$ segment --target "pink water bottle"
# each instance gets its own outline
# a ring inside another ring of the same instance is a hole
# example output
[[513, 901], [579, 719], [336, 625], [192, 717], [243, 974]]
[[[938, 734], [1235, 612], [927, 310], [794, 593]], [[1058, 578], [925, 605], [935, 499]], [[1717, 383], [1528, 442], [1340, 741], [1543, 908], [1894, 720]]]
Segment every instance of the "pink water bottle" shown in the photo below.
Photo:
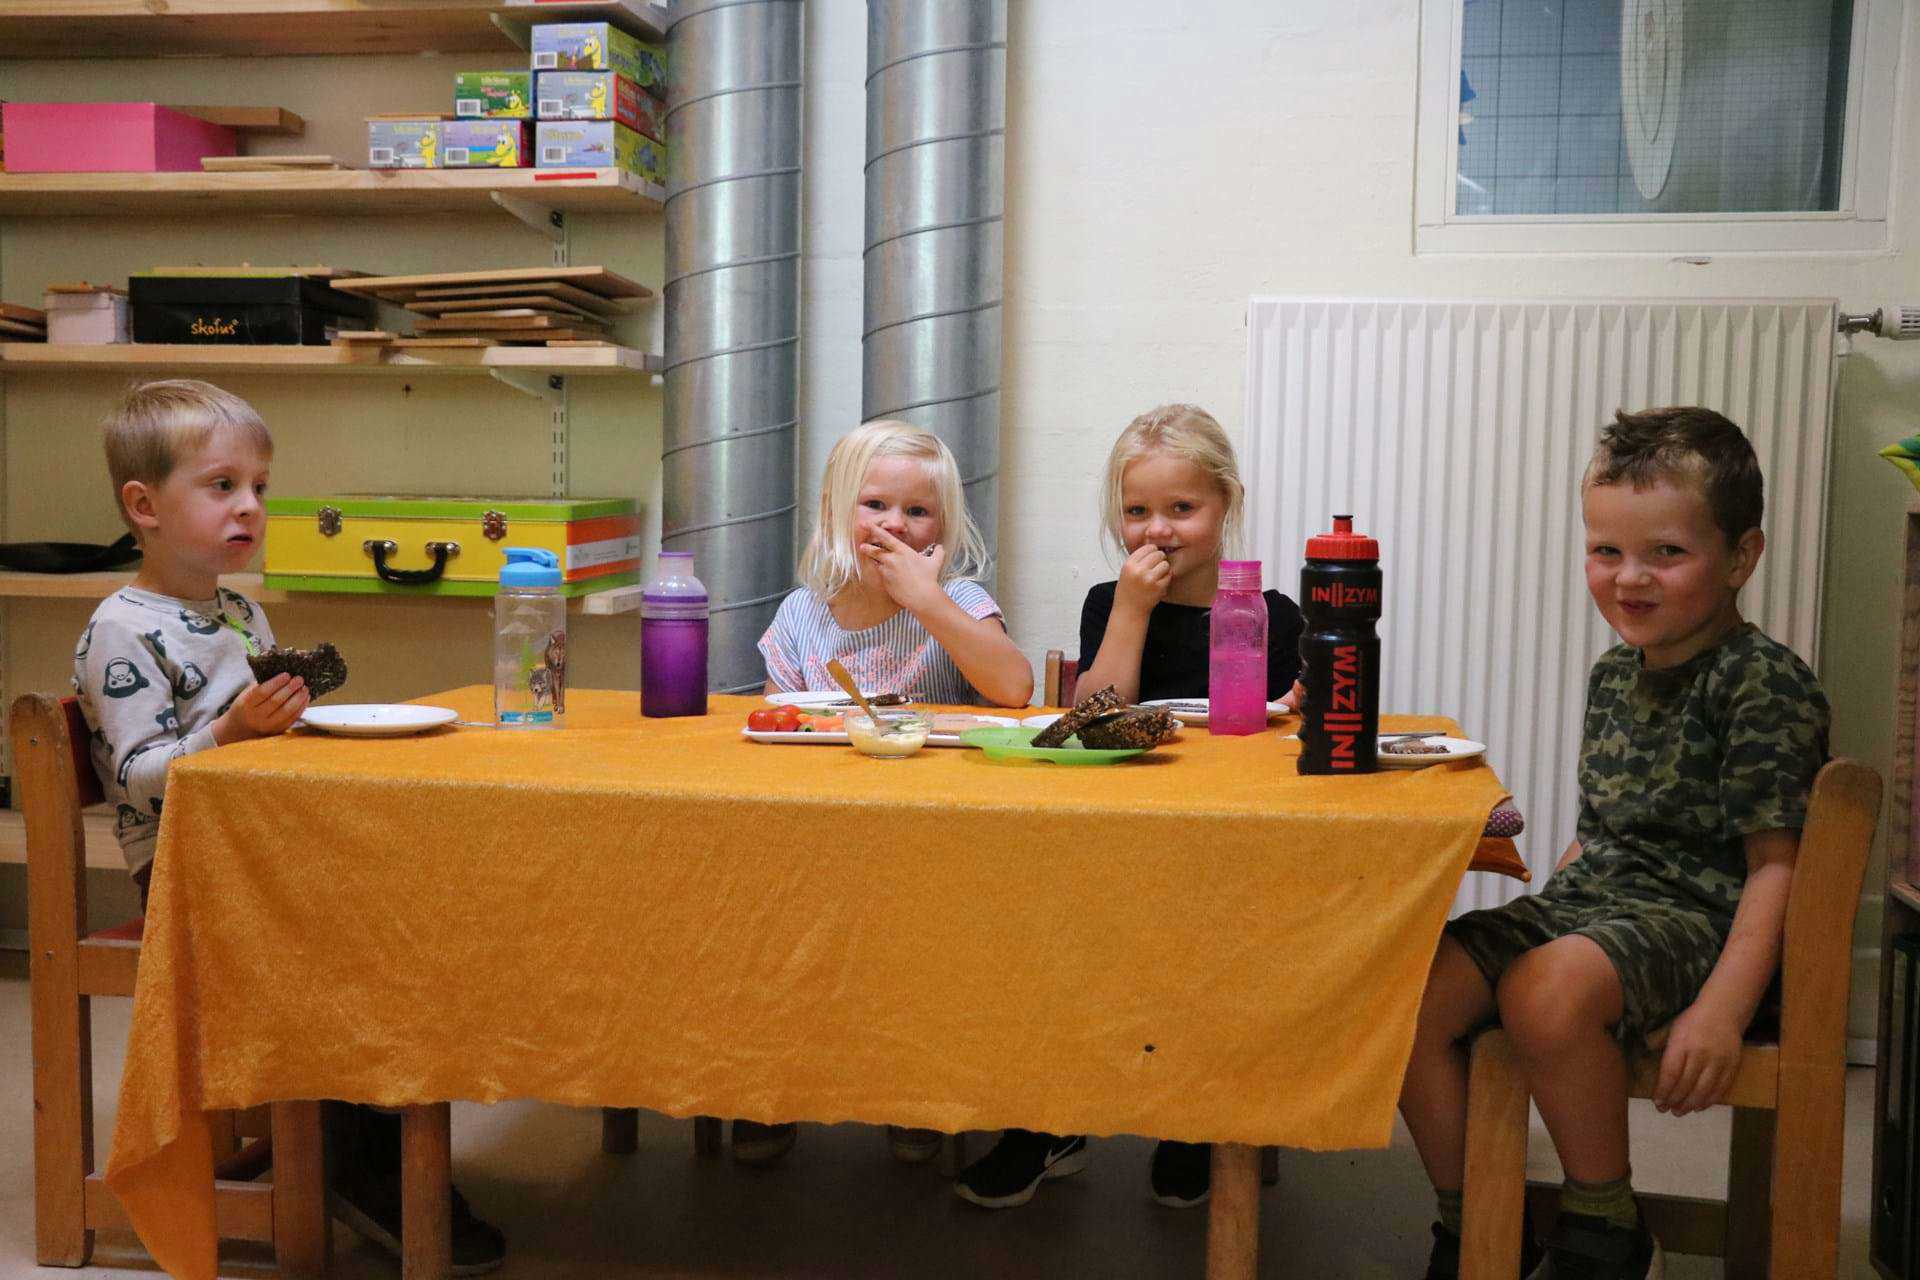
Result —
[[1210, 612], [1209, 727], [1210, 734], [1242, 736], [1262, 732], [1266, 725], [1268, 611], [1262, 594], [1261, 562], [1257, 561], [1221, 561], [1217, 589]]

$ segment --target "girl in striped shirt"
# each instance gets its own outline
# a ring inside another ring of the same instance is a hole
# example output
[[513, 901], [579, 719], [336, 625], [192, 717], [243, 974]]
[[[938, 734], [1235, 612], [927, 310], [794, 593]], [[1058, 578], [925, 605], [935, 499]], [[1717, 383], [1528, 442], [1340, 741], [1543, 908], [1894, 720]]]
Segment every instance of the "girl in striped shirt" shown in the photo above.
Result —
[[[917, 702], [1015, 707], [1027, 705], [1034, 689], [1031, 667], [1007, 635], [999, 606], [971, 575], [986, 569], [984, 547], [966, 508], [958, 467], [950, 450], [933, 434], [903, 421], [882, 420], [864, 424], [837, 442], [827, 458], [818, 522], [800, 563], [801, 586], [785, 598], [758, 646], [767, 661], [767, 693], [838, 689], [825, 664], [837, 658], [864, 692], [900, 692]], [[734, 1120], [732, 1138], [735, 1161], [766, 1165], [782, 1158], [797, 1141], [796, 1125]], [[930, 1130], [889, 1126], [894, 1156], [911, 1163], [937, 1155], [941, 1136]]]
[[784, 600], [758, 646], [766, 660], [768, 693], [838, 689], [825, 664], [839, 659], [863, 691], [901, 693], [918, 702], [1026, 706], [1033, 691], [1032, 670], [1005, 630], [1000, 608], [973, 576], [985, 569], [984, 547], [968, 513], [954, 456], [934, 434], [905, 422], [885, 420], [864, 424], [837, 442], [827, 460], [818, 523], [800, 562], [801, 585]]

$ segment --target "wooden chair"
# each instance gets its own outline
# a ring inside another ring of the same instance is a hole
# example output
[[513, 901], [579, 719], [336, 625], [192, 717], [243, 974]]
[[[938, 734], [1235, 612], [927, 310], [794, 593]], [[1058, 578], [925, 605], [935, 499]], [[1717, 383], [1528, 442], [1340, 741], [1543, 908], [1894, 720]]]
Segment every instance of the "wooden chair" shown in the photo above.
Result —
[[[95, 1229], [129, 1226], [120, 1203], [94, 1168], [90, 1000], [99, 996], [133, 996], [144, 920], [91, 935], [86, 934], [85, 841], [80, 811], [104, 798], [88, 756], [88, 730], [75, 699], [28, 694], [13, 704], [14, 795], [27, 827], [33, 1068], [36, 1255], [42, 1265], [78, 1267], [89, 1263]], [[243, 1148], [235, 1138], [259, 1130], [248, 1114], [215, 1116], [216, 1214], [221, 1237], [270, 1243], [283, 1275], [321, 1275], [326, 1265], [328, 1237], [320, 1108], [317, 1102], [272, 1103], [270, 1134]], [[274, 1181], [250, 1181], [271, 1163]]]
[[[1725, 1256], [1728, 1277], [1833, 1277], [1838, 1265], [1848, 1000], [1853, 924], [1880, 804], [1881, 782], [1875, 770], [1850, 760], [1834, 760], [1819, 772], [1791, 881], [1783, 954], [1783, 998], [1777, 1034], [1750, 1031], [1728, 1102], [1734, 1109], [1727, 1202], [1649, 1195], [1639, 1197], [1648, 1228], [1669, 1252]], [[1472, 1049], [1465, 1179], [1461, 1277], [1465, 1280], [1512, 1280], [1519, 1268], [1523, 1202], [1532, 1198], [1535, 1221], [1543, 1230], [1557, 1212], [1557, 1188], [1525, 1184], [1530, 1099], [1510, 1039], [1497, 1029], [1481, 1034]], [[1631, 1096], [1649, 1098], [1660, 1064], [1656, 1053], [1632, 1063]]]

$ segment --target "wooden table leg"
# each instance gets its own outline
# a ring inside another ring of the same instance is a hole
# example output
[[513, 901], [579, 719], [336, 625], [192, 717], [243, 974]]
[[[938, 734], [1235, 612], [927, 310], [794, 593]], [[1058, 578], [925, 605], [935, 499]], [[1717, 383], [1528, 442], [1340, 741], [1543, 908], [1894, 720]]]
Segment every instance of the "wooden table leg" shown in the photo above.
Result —
[[402, 1113], [402, 1280], [449, 1280], [451, 1273], [451, 1220], [450, 1109], [447, 1103], [407, 1106]]
[[637, 1149], [638, 1127], [638, 1110], [633, 1108], [621, 1108], [605, 1107], [602, 1111], [602, 1151], [607, 1154], [633, 1154]]
[[939, 1160], [939, 1171], [942, 1176], [950, 1179], [956, 1178], [966, 1165], [966, 1135], [962, 1133], [943, 1135]]
[[1207, 1280], [1253, 1280], [1257, 1275], [1260, 1154], [1258, 1148], [1242, 1144], [1216, 1143], [1212, 1146], [1211, 1188], [1207, 1242]]
[[1484, 1032], [1472, 1046], [1465, 1154], [1460, 1274], [1463, 1280], [1501, 1280], [1519, 1274], [1526, 1195], [1525, 1171], [1529, 1130], [1529, 1097], [1511, 1041], [1502, 1030]]
[[308, 1278], [322, 1276], [327, 1268], [330, 1240], [330, 1217], [327, 1206], [321, 1103], [311, 1101], [271, 1104], [271, 1136], [263, 1140], [272, 1143], [273, 1190], [272, 1195], [273, 1245], [277, 1266], [283, 1276]]

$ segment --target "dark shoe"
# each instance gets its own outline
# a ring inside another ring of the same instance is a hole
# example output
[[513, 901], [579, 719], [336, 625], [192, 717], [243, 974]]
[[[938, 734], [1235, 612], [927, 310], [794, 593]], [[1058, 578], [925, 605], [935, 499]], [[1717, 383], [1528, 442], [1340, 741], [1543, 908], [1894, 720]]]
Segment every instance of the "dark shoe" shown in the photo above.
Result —
[[1007, 1130], [992, 1150], [962, 1171], [955, 1183], [955, 1194], [968, 1202], [990, 1210], [1026, 1205], [1044, 1179], [1067, 1177], [1084, 1169], [1089, 1159], [1084, 1135], [1062, 1136], [1012, 1129]]
[[1458, 1280], [1460, 1267], [1461, 1238], [1438, 1222], [1434, 1222], [1431, 1229], [1434, 1240], [1424, 1280]]
[[1630, 1229], [1617, 1226], [1605, 1218], [1561, 1212], [1544, 1261], [1530, 1275], [1529, 1280], [1660, 1280], [1664, 1273], [1662, 1250], [1641, 1222]]
[[732, 1132], [732, 1149], [734, 1162], [751, 1166], [766, 1166], [776, 1163], [791, 1151], [797, 1141], [797, 1124], [790, 1122], [770, 1125], [744, 1120], [734, 1120]]
[[1195, 1207], [1207, 1201], [1210, 1193], [1210, 1177], [1211, 1145], [1162, 1140], [1152, 1154], [1150, 1169], [1151, 1198], [1157, 1203], [1170, 1208], [1183, 1209]]
[[[1431, 1228], [1434, 1241], [1425, 1280], [1458, 1280], [1460, 1265], [1461, 1238], [1436, 1221]], [[1530, 1209], [1524, 1212], [1519, 1276], [1530, 1278], [1542, 1260], [1544, 1251], [1537, 1241]]]
[[893, 1125], [888, 1125], [888, 1134], [891, 1150], [895, 1159], [903, 1163], [914, 1164], [927, 1162], [939, 1154], [944, 1135], [937, 1130]]
[[[334, 1190], [328, 1198], [332, 1215], [364, 1238], [398, 1259], [402, 1257], [402, 1212], [399, 1180], [381, 1178]], [[456, 1188], [451, 1189], [452, 1274], [456, 1276], [478, 1276], [498, 1269], [504, 1260], [507, 1245], [503, 1233], [474, 1215], [463, 1194]]]

